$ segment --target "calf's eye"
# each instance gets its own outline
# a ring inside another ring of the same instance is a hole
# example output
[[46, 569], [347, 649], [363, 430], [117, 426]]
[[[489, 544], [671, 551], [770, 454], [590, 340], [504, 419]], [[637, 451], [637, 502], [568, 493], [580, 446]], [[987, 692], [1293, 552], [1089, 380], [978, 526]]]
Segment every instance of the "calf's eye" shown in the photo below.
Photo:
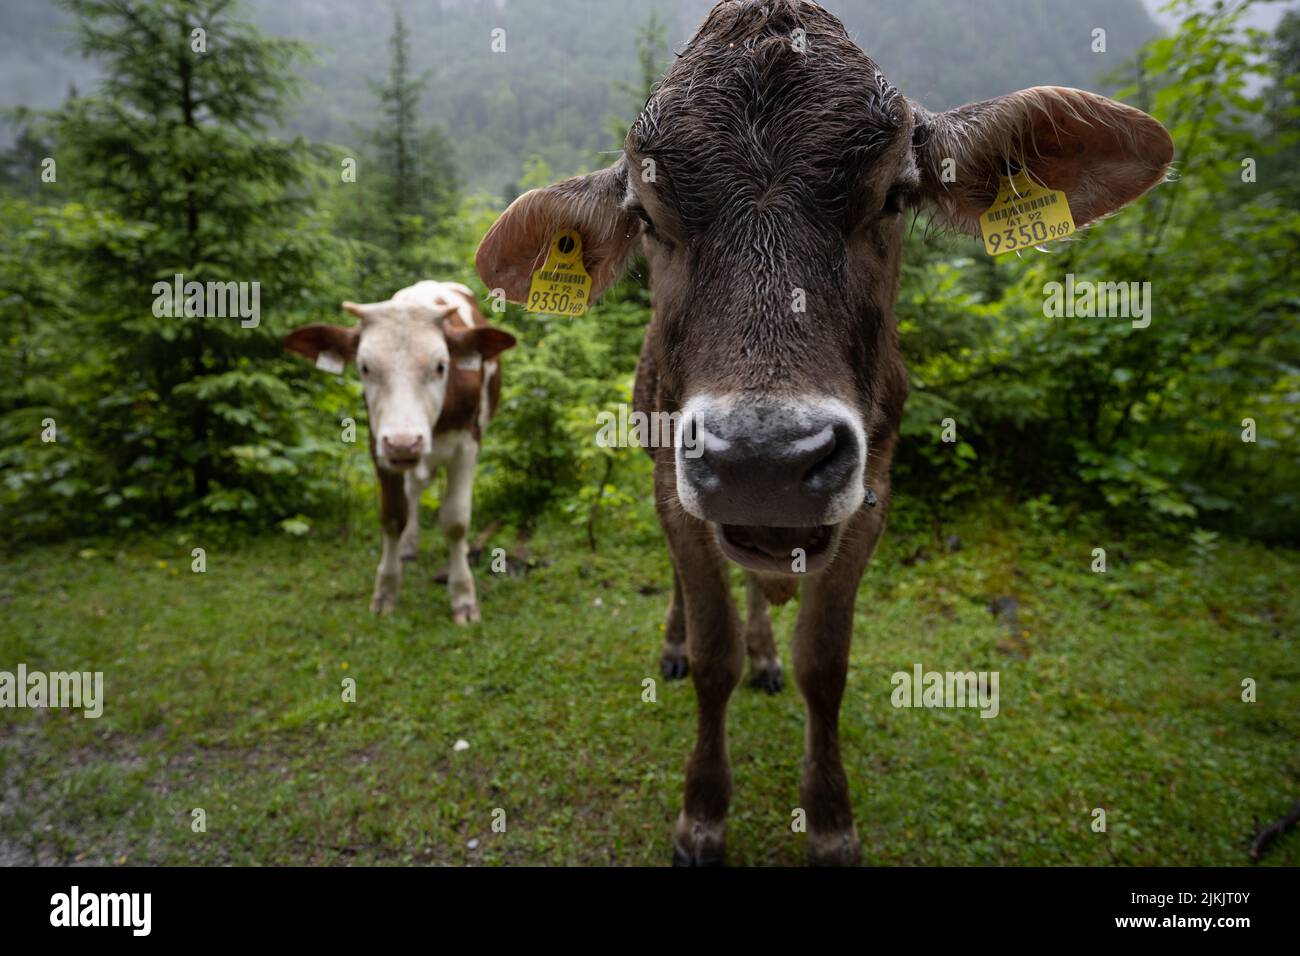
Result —
[[436, 366], [436, 375], [440, 377], [445, 374], [447, 367], [445, 362], [439, 361]]
[[901, 213], [906, 203], [908, 193], [905, 188], [896, 186], [887, 191], [880, 213], [885, 216], [892, 216]]
[[646, 210], [640, 206], [632, 206], [629, 211], [639, 219], [645, 232], [653, 237], [656, 234], [655, 225]]
[[363, 362], [360, 366], [360, 373], [364, 376], [368, 374], [369, 370], [368, 365]]
[[919, 198], [921, 194], [919, 181], [913, 180], [904, 180], [892, 186], [887, 192], [883, 200], [880, 215], [885, 216], [893, 216], [905, 211], [913, 205]]

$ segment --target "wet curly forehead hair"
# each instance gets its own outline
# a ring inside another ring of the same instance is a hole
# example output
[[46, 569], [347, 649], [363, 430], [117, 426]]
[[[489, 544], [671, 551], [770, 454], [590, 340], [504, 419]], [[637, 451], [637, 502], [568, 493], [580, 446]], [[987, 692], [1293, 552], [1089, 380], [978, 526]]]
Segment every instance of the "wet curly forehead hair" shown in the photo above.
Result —
[[[627, 136], [628, 155], [653, 158], [667, 182], [667, 191], [688, 231], [700, 230], [725, 212], [728, 205], [765, 207], [787, 205], [824, 220], [846, 219], [857, 213], [859, 187], [870, 165], [911, 123], [906, 100], [884, 77], [875, 63], [850, 39], [839, 20], [818, 5], [800, 0], [728, 0], [718, 4], [681, 54]], [[803, 39], [804, 51], [797, 50], [796, 37]]]

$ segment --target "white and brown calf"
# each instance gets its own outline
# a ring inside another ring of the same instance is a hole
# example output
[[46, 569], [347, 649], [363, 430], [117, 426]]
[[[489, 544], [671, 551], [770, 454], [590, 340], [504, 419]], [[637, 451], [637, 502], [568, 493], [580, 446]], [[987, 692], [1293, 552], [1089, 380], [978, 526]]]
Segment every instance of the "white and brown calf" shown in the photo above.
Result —
[[296, 329], [285, 338], [285, 348], [315, 361], [323, 354], [337, 362], [358, 363], [369, 420], [369, 445], [380, 487], [383, 547], [370, 609], [377, 614], [391, 610], [398, 600], [403, 560], [415, 559], [418, 549], [420, 496], [441, 466], [447, 469], [446, 489], [438, 520], [450, 543], [448, 586], [454, 622], [462, 624], [480, 620], [475, 588], [468, 562], [467, 534], [471, 517], [473, 479], [482, 435], [496, 410], [501, 386], [499, 353], [515, 345], [514, 336], [488, 325], [476, 306], [471, 290], [459, 284], [422, 281], [399, 291], [388, 301], [365, 304], [345, 302], [341, 306], [360, 320], [354, 327], [314, 324]]

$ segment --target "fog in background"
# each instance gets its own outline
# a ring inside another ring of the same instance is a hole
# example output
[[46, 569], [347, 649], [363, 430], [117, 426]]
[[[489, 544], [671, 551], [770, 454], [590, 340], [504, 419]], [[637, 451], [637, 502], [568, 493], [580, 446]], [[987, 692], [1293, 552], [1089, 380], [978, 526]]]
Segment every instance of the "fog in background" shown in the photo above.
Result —
[[[252, 20], [268, 32], [309, 42], [318, 61], [304, 72], [309, 85], [289, 124], [314, 141], [349, 144], [374, 107], [366, 79], [381, 79], [386, 70], [393, 9], [400, 9], [410, 30], [414, 68], [431, 71], [432, 84], [420, 107], [425, 119], [442, 124], [454, 142], [459, 173], [470, 187], [499, 193], [517, 178], [522, 158], [538, 154], [558, 174], [595, 166], [615, 144], [610, 123], [636, 109], [621, 84], [634, 80], [638, 32], [653, 9], [665, 22], [668, 44], [675, 49], [688, 40], [713, 5], [713, 0], [404, 0], [391, 4], [360, 4], [347, 0], [245, 0]], [[1154, 0], [830, 0], [824, 5], [841, 17], [851, 34], [906, 94], [932, 108], [943, 108], [1037, 84], [1069, 85], [1109, 91], [1128, 56], [1167, 23]], [[0, 14], [0, 106], [52, 107], [63, 101], [71, 88], [93, 89], [96, 69], [72, 51], [67, 14], [48, 0], [7, 0]], [[1251, 13], [1252, 25], [1271, 27], [1288, 4], [1278, 2]], [[506, 53], [491, 52], [491, 30], [506, 28]], [[1091, 51], [1093, 29], [1107, 29], [1107, 53]], [[9, 144], [14, 131], [6, 125], [0, 132], [0, 144]]]

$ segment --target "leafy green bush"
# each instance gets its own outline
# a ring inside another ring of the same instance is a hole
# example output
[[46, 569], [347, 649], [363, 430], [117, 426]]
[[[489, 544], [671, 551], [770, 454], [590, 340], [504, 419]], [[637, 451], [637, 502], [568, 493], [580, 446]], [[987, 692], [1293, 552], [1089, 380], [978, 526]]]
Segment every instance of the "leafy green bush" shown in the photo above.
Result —
[[[1287, 95], [1251, 99], [1246, 93], [1252, 76], [1269, 69], [1262, 35], [1239, 31], [1240, 6], [1201, 12], [1180, 1], [1185, 23], [1179, 31], [1146, 46], [1128, 95], [1166, 124], [1176, 142], [1177, 177], [1115, 217], [1047, 253], [987, 260], [970, 240], [924, 244], [914, 237], [897, 313], [914, 386], [904, 427], [899, 480], [934, 502], [952, 501], [994, 488], [1026, 496], [1045, 493], [1100, 505], [1116, 520], [1174, 529], [1198, 522], [1280, 540], [1300, 536], [1300, 443], [1300, 325], [1296, 321], [1300, 220], [1294, 200], [1297, 177], [1278, 169], [1277, 154], [1295, 150], [1295, 135], [1278, 135], [1279, 126], [1295, 129], [1296, 84], [1282, 65], [1295, 59], [1296, 42], [1273, 58], [1271, 89]], [[1153, 311], [1149, 326], [1137, 329], [1128, 318], [1050, 318], [1044, 315], [1045, 285], [1071, 275], [1099, 282], [1150, 282]], [[961, 443], [940, 443], [939, 421], [954, 418]], [[1278, 175], [1252, 182], [1243, 174], [1247, 158]], [[1274, 103], [1272, 121], [1258, 116], [1266, 99]], [[1257, 442], [1244, 441], [1249, 418], [1258, 430]]]

